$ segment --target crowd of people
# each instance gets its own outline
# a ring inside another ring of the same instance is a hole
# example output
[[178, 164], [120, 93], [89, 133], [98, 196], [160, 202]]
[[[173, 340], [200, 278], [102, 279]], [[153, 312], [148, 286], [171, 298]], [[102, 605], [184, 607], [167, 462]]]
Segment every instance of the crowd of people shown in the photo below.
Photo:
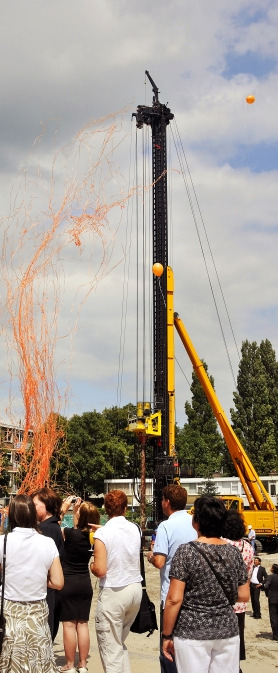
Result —
[[[0, 565], [3, 572], [4, 550], [6, 544], [4, 591], [5, 632], [0, 659], [0, 673], [59, 673], [87, 673], [90, 640], [88, 624], [93, 594], [92, 574], [99, 578], [99, 592], [95, 616], [96, 637], [104, 673], [131, 673], [126, 640], [140, 607], [142, 595], [142, 577], [140, 571], [141, 533], [139, 527], [126, 519], [127, 497], [123, 491], [114, 490], [105, 495], [104, 505], [108, 520], [101, 526], [99, 511], [91, 502], [83, 502], [79, 497], [69, 496], [63, 500], [50, 488], [45, 487], [30, 495], [17, 495], [10, 503], [0, 539]], [[187, 492], [180, 485], [173, 484], [164, 488], [162, 494], [162, 509], [165, 518], [156, 529], [147, 561], [160, 571], [161, 588], [160, 641], [160, 673], [221, 673], [225, 669], [231, 673], [241, 673], [240, 662], [246, 658], [244, 637], [245, 615], [250, 594], [254, 618], [260, 619], [260, 591], [265, 590], [268, 600], [270, 622], [274, 640], [278, 641], [278, 565], [274, 563], [268, 576], [259, 557], [254, 556], [252, 540], [240, 514], [233, 509], [228, 512], [220, 499], [205, 494], [195, 500], [193, 516], [186, 512]], [[65, 664], [58, 668], [52, 645], [62, 622]], [[73, 525], [69, 527], [60, 524], [70, 507], [73, 511]]]

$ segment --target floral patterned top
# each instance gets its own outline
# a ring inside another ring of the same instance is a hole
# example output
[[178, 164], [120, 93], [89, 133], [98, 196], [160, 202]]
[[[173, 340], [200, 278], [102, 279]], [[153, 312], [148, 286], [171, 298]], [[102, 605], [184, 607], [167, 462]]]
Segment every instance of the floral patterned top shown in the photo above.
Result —
[[238, 621], [232, 607], [236, 600], [238, 592], [238, 586], [247, 583], [247, 571], [240, 552], [236, 547], [228, 544], [219, 545], [202, 543], [197, 542], [195, 546], [200, 545], [215, 569], [219, 574], [227, 592], [229, 600], [207, 562], [195, 548], [190, 543], [181, 545], [174, 555], [169, 576], [185, 582], [185, 592], [178, 618], [173, 631], [174, 636], [187, 639], [205, 640], [229, 638], [238, 635]]
[[[227, 543], [232, 545], [238, 548], [241, 553], [242, 557], [247, 569], [248, 575], [248, 579], [250, 582], [252, 574], [254, 562], [254, 552], [252, 547], [250, 543], [246, 540], [242, 539], [238, 541], [234, 541], [226, 539]], [[241, 613], [246, 612], [247, 608], [247, 602], [238, 602], [233, 606], [236, 613]]]

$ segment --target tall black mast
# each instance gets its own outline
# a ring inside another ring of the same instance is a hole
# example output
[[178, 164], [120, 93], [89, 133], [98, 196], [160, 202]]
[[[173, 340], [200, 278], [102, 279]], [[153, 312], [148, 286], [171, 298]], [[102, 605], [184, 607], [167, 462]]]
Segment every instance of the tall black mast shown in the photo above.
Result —
[[166, 307], [167, 285], [168, 247], [167, 181], [167, 155], [166, 130], [169, 123], [174, 117], [169, 108], [159, 101], [159, 92], [147, 69], [145, 72], [152, 86], [153, 92], [153, 102], [152, 107], [138, 105], [135, 115], [138, 128], [142, 128], [144, 124], [151, 126], [152, 132], [153, 197], [153, 263], [161, 263], [165, 271], [159, 280], [154, 275], [153, 280], [153, 339], [154, 385], [153, 396], [154, 412], [161, 411], [162, 424], [161, 437], [153, 438], [154, 446], [154, 521], [160, 521], [163, 517], [161, 506], [161, 489], [168, 483], [173, 481], [173, 462], [169, 456], [169, 407], [167, 377], [167, 316]]

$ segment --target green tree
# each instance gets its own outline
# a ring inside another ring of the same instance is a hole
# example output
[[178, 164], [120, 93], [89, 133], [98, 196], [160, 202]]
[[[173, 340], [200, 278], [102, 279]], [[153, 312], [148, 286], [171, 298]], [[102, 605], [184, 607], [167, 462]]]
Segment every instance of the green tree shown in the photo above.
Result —
[[129, 445], [134, 445], [134, 434], [127, 430], [128, 420], [129, 415], [133, 415], [136, 414], [136, 407], [130, 403], [120, 408], [116, 406], [109, 408], [105, 408], [102, 413], [105, 419], [106, 419], [112, 424], [113, 430], [113, 436], [116, 436], [122, 439]]
[[65, 442], [59, 446], [51, 462], [52, 484], [61, 491], [74, 492], [84, 497], [93, 492], [98, 494], [103, 492], [105, 478], [128, 477], [130, 469], [129, 465], [131, 448], [124, 439], [114, 434], [115, 428], [109, 417], [108, 410], [102, 413], [94, 411], [85, 413], [80, 416], [74, 415], [67, 423]]
[[276, 360], [276, 355], [270, 341], [267, 339], [260, 343], [259, 349], [262, 363], [264, 367], [267, 377], [267, 383], [269, 399], [269, 403], [271, 408], [271, 415], [274, 425], [275, 438], [276, 452], [278, 445], [278, 364]]
[[74, 469], [71, 459], [67, 444], [67, 437], [68, 419], [63, 416], [57, 416], [57, 421], [59, 425], [59, 429], [61, 430], [61, 436], [57, 443], [50, 461], [50, 484], [54, 489], [59, 491], [63, 494], [72, 492], [71, 473]]
[[[275, 429], [275, 425], [272, 413], [272, 405], [275, 398], [275, 387], [270, 379], [269, 371], [273, 369], [273, 355], [267, 343], [263, 341], [260, 348], [257, 343], [246, 340], [242, 345], [238, 376], [237, 381], [238, 389], [233, 396], [235, 409], [231, 409], [232, 426], [240, 440], [256, 470], [262, 475], [268, 474], [273, 470], [277, 469], [277, 459]], [[277, 412], [275, 408], [275, 417]]]
[[201, 493], [203, 494], [216, 496], [219, 492], [217, 485], [210, 479], [208, 479], [203, 485], [201, 489]]
[[[177, 450], [179, 458], [182, 463], [193, 465], [196, 476], [210, 478], [214, 472], [219, 471], [223, 464], [223, 455], [226, 450], [223, 439], [218, 430], [217, 422], [214, 416], [203, 389], [195, 373], [193, 371], [191, 388], [192, 398], [191, 403], [187, 401], [185, 404], [185, 410], [188, 421], [181, 430], [177, 431]], [[212, 376], [208, 376], [213, 387], [214, 383]], [[206, 373], [207, 371], [207, 365], [203, 362]]]
[[7, 453], [7, 449], [1, 448], [0, 449], [0, 497], [4, 497], [8, 494], [9, 478], [9, 474], [8, 469], [10, 465], [10, 464]]

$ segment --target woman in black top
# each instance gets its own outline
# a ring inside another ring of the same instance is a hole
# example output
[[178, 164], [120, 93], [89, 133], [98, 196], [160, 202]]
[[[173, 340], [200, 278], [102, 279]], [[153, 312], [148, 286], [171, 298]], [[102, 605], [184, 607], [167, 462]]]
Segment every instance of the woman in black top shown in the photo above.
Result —
[[[36, 491], [32, 495], [32, 499], [36, 508], [36, 511], [39, 531], [45, 536], [53, 539], [56, 545], [61, 561], [64, 550], [64, 544], [60, 524], [60, 512], [62, 503], [62, 499], [50, 488], [45, 487]], [[60, 604], [59, 597], [59, 592], [48, 587], [46, 599], [49, 611], [48, 621], [53, 642], [57, 634], [59, 627]]]
[[[61, 609], [60, 619], [63, 623], [63, 634], [66, 664], [61, 670], [70, 673], [77, 673], [74, 664], [77, 645], [79, 653], [79, 663], [77, 669], [82, 673], [87, 671], [86, 664], [90, 645], [88, 623], [93, 593], [91, 580], [88, 565], [92, 553], [89, 538], [89, 523], [99, 524], [100, 518], [97, 508], [89, 502], [82, 502], [78, 497], [73, 507], [75, 528], [63, 528], [64, 544], [64, 555], [62, 561], [65, 582], [63, 589], [60, 593]], [[66, 506], [70, 506], [72, 498], [67, 498]], [[65, 502], [62, 508], [65, 512]]]

